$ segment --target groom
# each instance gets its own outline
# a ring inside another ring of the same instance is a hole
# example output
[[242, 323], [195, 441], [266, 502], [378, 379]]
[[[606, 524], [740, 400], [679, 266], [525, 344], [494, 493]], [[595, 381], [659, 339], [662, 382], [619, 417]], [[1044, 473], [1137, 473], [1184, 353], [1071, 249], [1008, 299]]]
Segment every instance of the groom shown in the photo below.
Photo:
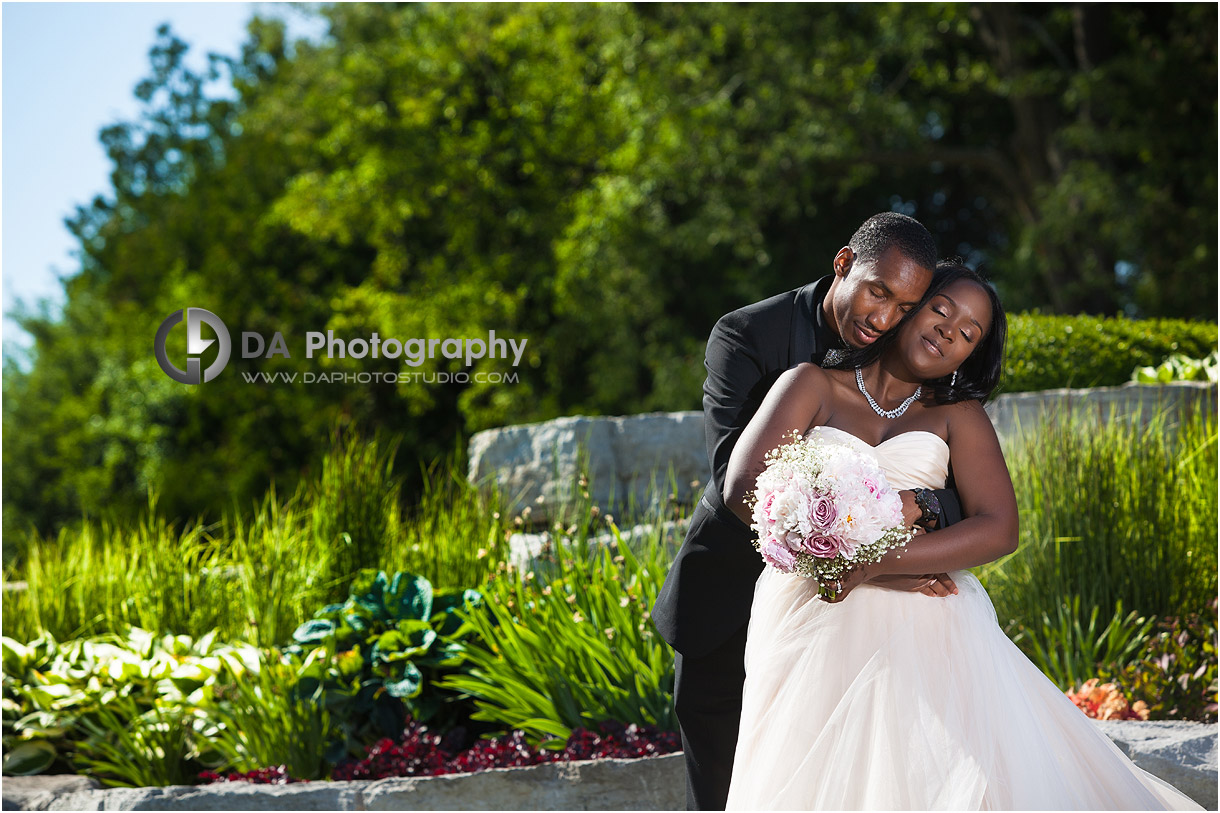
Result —
[[[890, 211], [870, 217], [834, 257], [831, 274], [805, 286], [747, 306], [723, 316], [713, 328], [706, 348], [704, 398], [705, 435], [712, 477], [691, 518], [688, 532], [653, 609], [653, 620], [662, 637], [676, 650], [675, 710], [680, 724], [687, 771], [687, 809], [724, 810], [741, 713], [746, 635], [755, 582], [765, 564], [751, 544], [753, 533], [721, 501], [725, 472], [734, 445], [779, 374], [801, 362], [833, 364], [839, 350], [864, 347], [895, 326], [906, 311], [915, 308], [931, 281], [937, 258], [932, 236], [918, 221]], [[939, 528], [961, 519], [960, 505], [953, 491], [902, 493], [906, 521]], [[929, 578], [897, 577], [883, 585], [909, 590], [928, 584]]]

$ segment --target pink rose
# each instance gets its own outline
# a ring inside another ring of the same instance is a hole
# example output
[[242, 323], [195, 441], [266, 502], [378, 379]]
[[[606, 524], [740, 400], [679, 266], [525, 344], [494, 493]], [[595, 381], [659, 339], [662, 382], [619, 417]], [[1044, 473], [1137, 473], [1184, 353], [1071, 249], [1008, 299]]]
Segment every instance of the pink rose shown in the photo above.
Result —
[[819, 531], [826, 531], [830, 529], [838, 517], [838, 512], [832, 499], [820, 494], [815, 494], [811, 499], [812, 504], [811, 517], [814, 530]]
[[783, 543], [773, 539], [769, 539], [760, 546], [760, 553], [766, 562], [781, 572], [791, 572], [796, 561], [795, 556]]
[[830, 535], [815, 533], [804, 540], [803, 547], [804, 551], [816, 557], [829, 559], [838, 555], [842, 544], [838, 538]]

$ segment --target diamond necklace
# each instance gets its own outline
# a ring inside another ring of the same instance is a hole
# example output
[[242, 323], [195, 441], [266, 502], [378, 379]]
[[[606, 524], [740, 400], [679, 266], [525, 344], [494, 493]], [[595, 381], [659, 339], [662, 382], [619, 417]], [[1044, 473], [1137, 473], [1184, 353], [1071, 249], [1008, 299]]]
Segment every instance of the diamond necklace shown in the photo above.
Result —
[[879, 416], [891, 419], [897, 418], [904, 414], [912, 403], [920, 396], [923, 387], [918, 385], [915, 392], [894, 409], [883, 411], [866, 389], [860, 367], [855, 367], [856, 380], [859, 390], [866, 398], [871, 407]]

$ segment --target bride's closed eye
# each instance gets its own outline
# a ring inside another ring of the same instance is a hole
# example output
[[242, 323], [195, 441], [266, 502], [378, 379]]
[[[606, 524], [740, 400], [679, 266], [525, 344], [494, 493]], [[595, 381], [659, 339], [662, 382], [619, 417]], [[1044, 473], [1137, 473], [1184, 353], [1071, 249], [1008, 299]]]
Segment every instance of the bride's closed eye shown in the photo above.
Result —
[[[949, 318], [948, 310], [944, 305], [938, 304], [930, 306], [930, 309], [935, 313], [943, 318]], [[976, 342], [976, 337], [970, 332], [965, 329], [961, 330], [961, 334], [967, 343], [972, 344]]]

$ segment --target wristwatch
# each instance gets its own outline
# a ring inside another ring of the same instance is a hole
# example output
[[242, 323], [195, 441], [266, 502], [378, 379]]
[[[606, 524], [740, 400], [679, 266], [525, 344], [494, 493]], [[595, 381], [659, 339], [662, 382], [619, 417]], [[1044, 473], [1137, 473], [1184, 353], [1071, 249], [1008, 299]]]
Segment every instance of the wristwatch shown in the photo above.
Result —
[[934, 491], [926, 488], [915, 488], [913, 492], [916, 505], [921, 509], [921, 516], [915, 524], [923, 526], [927, 530], [938, 522], [941, 509], [939, 500]]

